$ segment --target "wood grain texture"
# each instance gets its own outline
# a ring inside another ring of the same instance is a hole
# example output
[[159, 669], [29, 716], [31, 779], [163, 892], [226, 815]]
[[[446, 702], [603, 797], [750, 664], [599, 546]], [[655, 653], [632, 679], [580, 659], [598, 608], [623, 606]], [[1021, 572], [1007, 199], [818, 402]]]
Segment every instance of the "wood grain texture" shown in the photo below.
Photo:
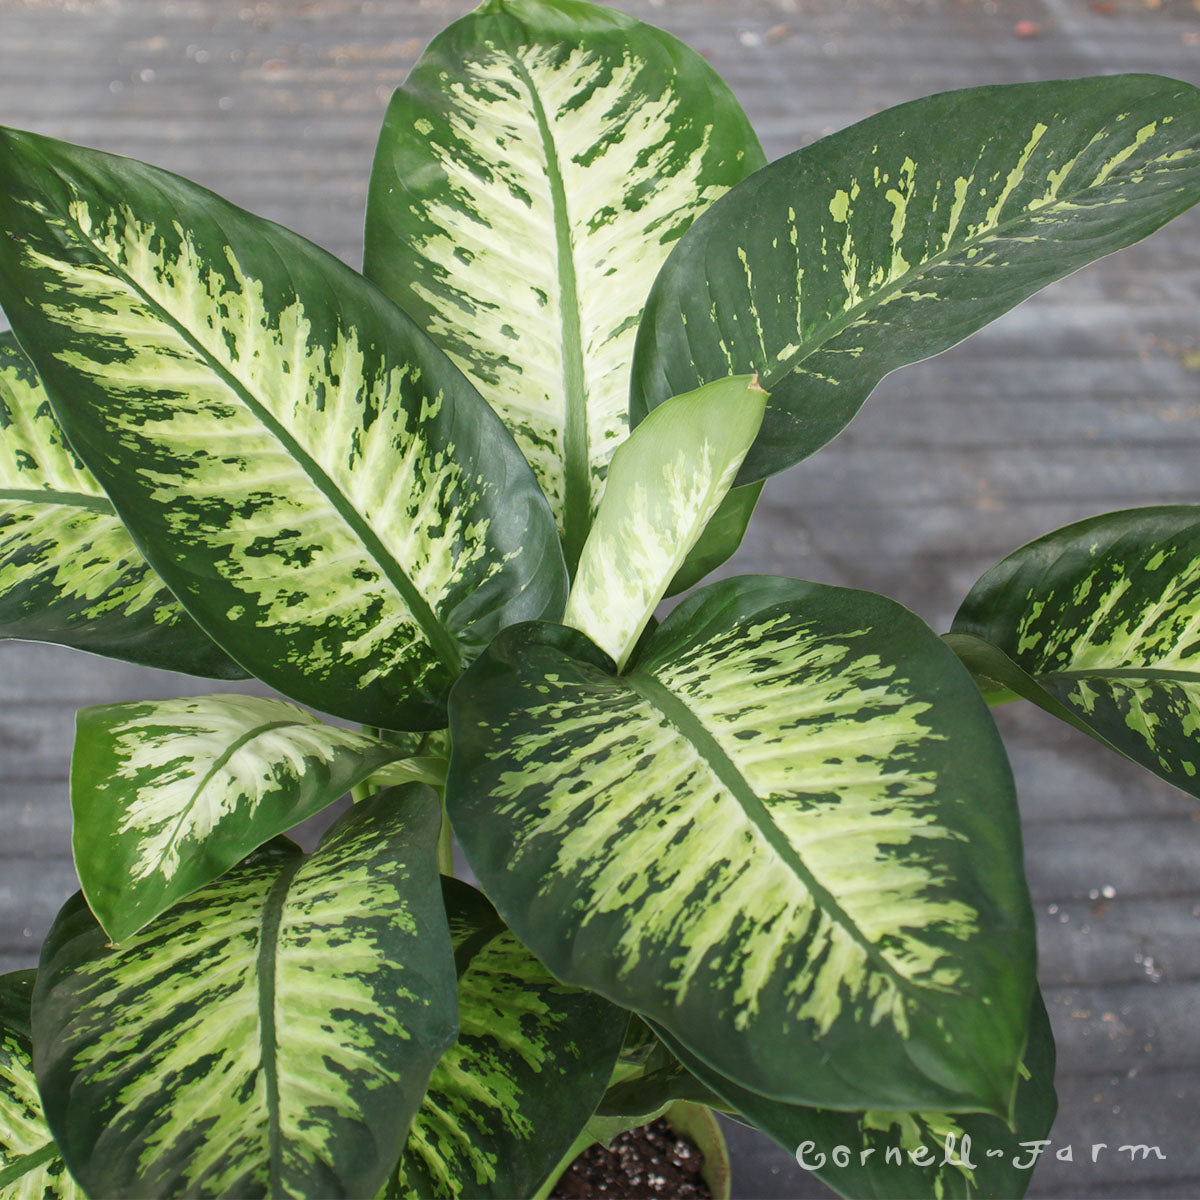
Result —
[[[1194, 212], [1142, 244], [1059, 283], [954, 351], [889, 378], [842, 437], [768, 487], [745, 545], [721, 574], [763, 571], [882, 591], [944, 629], [966, 590], [988, 565], [1027, 540], [1070, 521], [1126, 505], [1200, 501], [1195, 465], [1200, 444], [1200, 309], [1200, 222]], [[255, 211], [286, 223], [357, 266], [368, 169], [384, 105], [428, 38], [469, 5], [457, 0], [0, 0], [0, 122], [139, 157], [185, 174]], [[1200, 813], [1194, 803], [1034, 710], [1014, 707], [999, 712], [1022, 794], [1028, 864], [1039, 916], [1043, 983], [1059, 1043], [1061, 1109], [1053, 1146], [1073, 1145], [1076, 1162], [1043, 1161], [1030, 1194], [1042, 1197], [1188, 1197], [1200, 1194], [1200, 1030]], [[948, 88], [1103, 72], [1153, 71], [1200, 83], [1200, 15], [1190, 0], [1089, 5], [1082, 0], [746, 0], [735, 5], [713, 0], [636, 1], [619, 6], [669, 29], [706, 54], [743, 101], [772, 158], [899, 101]], [[0, 655], [0, 969], [28, 965], [57, 907], [73, 888], [65, 784], [74, 708], [91, 703], [204, 692], [208, 685], [40, 646], [6, 643]], [[799, 1198], [829, 1195], [759, 1136], [738, 1131], [735, 1196]], [[1167, 1158], [1131, 1163], [1119, 1144], [1155, 1143]], [[1017, 20], [1037, 22], [1038, 36], [1017, 37]], [[1091, 1163], [1093, 1142], [1111, 1144]]]

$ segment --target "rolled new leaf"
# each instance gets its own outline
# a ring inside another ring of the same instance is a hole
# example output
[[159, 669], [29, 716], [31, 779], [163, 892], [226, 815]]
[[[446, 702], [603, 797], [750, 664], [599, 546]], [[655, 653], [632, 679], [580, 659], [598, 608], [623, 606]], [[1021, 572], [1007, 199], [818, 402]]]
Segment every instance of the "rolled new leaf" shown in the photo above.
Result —
[[379, 784], [406, 782], [422, 773], [396, 748], [364, 734], [327, 725], [311, 713], [281, 700], [235, 694], [89, 707], [79, 711], [71, 774], [74, 858], [84, 897], [112, 942], [122, 941], [177, 901], [221, 875], [257, 847], [319, 812], [377, 772], [391, 771]]
[[752, 377], [736, 377], [706, 386], [656, 409], [615, 452], [596, 520], [586, 540], [562, 622], [582, 631], [623, 669], [647, 623], [689, 554], [726, 498], [734, 478], [761, 425], [767, 395]]
[[436, 1066], [423, 1102], [415, 1117], [400, 1165], [385, 1195], [445, 1200], [524, 1197], [532, 1195], [569, 1148], [594, 1111], [616, 1059], [628, 1016], [595, 994], [559, 983], [511, 933], [482, 894], [458, 880], [442, 881], [458, 972], [459, 1038]]
[[114, 950], [78, 894], [62, 910], [45, 942], [32, 1010], [38, 1081], [48, 1120], [70, 1169], [90, 1196], [374, 1196], [398, 1156], [432, 1069], [456, 1033], [453, 960], [433, 862], [441, 812], [433, 791], [417, 784], [379, 795], [349, 811], [308, 858], [284, 838], [269, 843], [228, 874], [167, 912], [148, 929]]
[[887, 372], [947, 349], [1055, 279], [1152, 232], [1200, 199], [1200, 89], [1148, 74], [973, 88], [924, 98], [882, 112], [773, 163], [722, 198], [682, 237], [656, 281], [639, 330], [634, 369], [633, 418], [670, 397], [721, 377], [755, 371], [773, 398], [758, 443], [744, 464], [741, 481], [760, 479], [805, 458], [840, 432]]
[[773, 1139], [829, 1187], [848, 1200], [971, 1200], [988, 1197], [998, 1200], [1019, 1200], [1025, 1193], [1058, 1109], [1054, 1085], [1055, 1049], [1049, 1020], [1040, 994], [1034, 994], [1029, 1040], [1023, 1059], [1011, 1125], [989, 1114], [872, 1111], [842, 1112], [782, 1104], [735, 1087], [675, 1043], [672, 1047], [694, 1075], [719, 1093], [741, 1116]]
[[0, 333], [0, 637], [52, 642], [148, 666], [222, 678], [241, 678], [247, 674], [197, 627], [136, 548], [97, 481], [69, 447], [34, 368], [10, 332]]
[[42, 1200], [84, 1200], [83, 1194], [68, 1173], [45, 1120], [33, 1070], [30, 1025], [30, 1003], [36, 972], [28, 970], [0, 976], [0, 1195], [13, 1198], [38, 1197]]
[[1200, 751], [1196, 741], [1200, 709], [1200, 506], [1179, 505], [1141, 508], [1110, 513], [1067, 526], [1022, 547], [985, 574], [971, 590], [955, 618], [947, 640], [973, 671], [1064, 719], [1193, 796], [1200, 796]]
[[561, 611], [566, 576], [551, 514], [511, 436], [470, 384], [409, 318], [345, 265], [292, 233], [234, 207], [200, 187], [152, 167], [17, 131], [0, 131], [0, 225], [0, 301], [39, 371], [69, 442], [99, 480], [146, 557], [193, 617], [236, 660], [286, 694], [348, 719], [388, 728], [433, 728], [444, 723], [444, 697], [465, 663], [508, 621]]
[[[375, 158], [367, 209], [365, 268], [367, 275], [414, 317], [466, 372], [512, 431], [555, 511], [572, 570], [581, 552], [613, 452], [629, 432], [629, 370], [637, 324], [649, 289], [670, 248], [708, 204], [766, 162], [756, 138], [734, 96], [708, 63], [670, 35], [601, 5], [574, 0], [490, 0], [436, 37], [389, 105]], [[724, 558], [737, 546], [741, 529], [720, 531]]]
[[1007, 1118], [1027, 1027], [1033, 978], [1033, 935], [1010, 772], [993, 723], [970, 677], [929, 629], [898, 604], [867, 593], [762, 576], [717, 583], [691, 596], [648, 638], [626, 674], [573, 629], [535, 623], [506, 630], [456, 687], [451, 700], [452, 757], [445, 796], [456, 834], [482, 885], [516, 935], [562, 980], [595, 990], [655, 1021], [711, 1066], [747, 1089], [793, 1102], [828, 1107], [990, 1111]]

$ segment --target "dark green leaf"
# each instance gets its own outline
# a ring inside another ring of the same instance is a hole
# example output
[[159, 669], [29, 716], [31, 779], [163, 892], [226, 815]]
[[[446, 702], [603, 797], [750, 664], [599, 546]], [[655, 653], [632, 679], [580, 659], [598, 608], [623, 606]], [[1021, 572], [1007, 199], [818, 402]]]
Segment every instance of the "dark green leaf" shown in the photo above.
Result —
[[1127, 510], [1095, 517], [1050, 533], [1015, 552], [979, 579], [956, 615], [948, 642], [976, 674], [1045, 708], [1194, 796], [1200, 796], [1200, 552], [1200, 506], [1170, 506]]
[[634, 418], [672, 396], [723, 376], [757, 371], [772, 398], [758, 443], [742, 467], [741, 482], [762, 478], [806, 457], [840, 432], [886, 373], [951, 346], [1047, 284], [1150, 233], [1200, 199], [1200, 91], [1185, 83], [1146, 74], [976, 88], [937, 95], [892, 108], [777, 161], [734, 189], [694, 224], [672, 253], [650, 295], [639, 334], [634, 369]]
[[1039, 1154], [1033, 1148], [1047, 1138], [1058, 1107], [1054, 1089], [1055, 1047], [1048, 1018], [1040, 994], [1034, 996], [1029, 1037], [1018, 1084], [1012, 1129], [997, 1117], [974, 1113], [890, 1112], [886, 1111], [842, 1112], [787, 1105], [766, 1099], [731, 1084], [675, 1043], [673, 1047], [694, 1074], [710, 1086], [752, 1124], [767, 1134], [840, 1195], [855, 1200], [971, 1200], [978, 1197], [1017, 1200], [1024, 1194]]

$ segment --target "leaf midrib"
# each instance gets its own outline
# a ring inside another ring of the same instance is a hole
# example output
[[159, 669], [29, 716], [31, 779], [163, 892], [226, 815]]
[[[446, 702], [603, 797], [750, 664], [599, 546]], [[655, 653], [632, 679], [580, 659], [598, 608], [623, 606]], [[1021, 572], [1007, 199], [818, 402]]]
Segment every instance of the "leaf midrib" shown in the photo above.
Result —
[[582, 329], [572, 235], [565, 188], [553, 133], [539, 94], [528, 70], [515, 51], [508, 49], [513, 68], [527, 89], [542, 143], [554, 221], [559, 284], [559, 306], [564, 400], [563, 469], [564, 473], [563, 528], [564, 555], [570, 575], [574, 577], [590, 523], [591, 512], [589, 439], [588, 435]]
[[1024, 207], [1018, 215], [990, 226], [985, 230], [924, 259], [853, 307], [832, 320], [802, 343], [794, 353], [781, 360], [779, 368], [765, 367], [760, 371], [760, 383], [769, 392], [795, 370], [809, 357], [823, 348], [859, 319], [931, 269], [1028, 219], [1031, 213], [1051, 211], [1064, 204], [1072, 204], [1080, 197], [1089, 195], [1093, 184], [1065, 196], [1056, 195], [1052, 201], [1038, 208]]
[[[752, 789], [734, 763], [692, 710], [654, 676], [638, 671], [622, 677], [640, 697], [657, 709], [702, 758], [739, 805], [776, 854], [801, 881], [811, 896], [816, 907], [830, 916], [860, 947], [876, 969], [906, 989], [916, 986], [913, 981], [899, 972], [857, 926], [828, 889], [818, 881], [772, 819], [763, 802]], [[927, 990], [942, 990], [930, 985]]]
[[115, 511], [109, 500], [102, 496], [94, 496], [83, 493], [70, 492], [53, 489], [40, 489], [0, 488], [0, 501], [54, 505], [91, 510], [101, 514], [115, 517]]
[[[275, 729], [290, 727], [308, 726], [313, 723], [290, 718], [263, 723], [245, 732], [228, 745], [212, 763], [197, 784], [181, 810], [169, 835], [167, 843], [155, 863], [159, 870], [178, 840], [180, 830], [208, 785], [238, 751], [253, 740]], [[257, 802], [262, 797], [254, 797]]]
[[290, 457], [337, 512], [358, 538], [364, 549], [404, 600], [435, 654], [455, 678], [462, 672], [463, 659], [456, 642], [443, 627], [431, 607], [365, 519], [347, 499], [335, 483], [266, 407], [255, 398], [236, 376], [211, 354], [187, 327], [96, 245], [72, 216], [63, 217], [100, 262], [131, 289], [190, 346], [287, 451]]
[[11, 1160], [0, 1169], [0, 1188], [4, 1188], [11, 1183], [55, 1158], [59, 1152], [55, 1142], [51, 1140], [39, 1148]]
[[305, 861], [304, 855], [297, 852], [291, 861], [284, 864], [269, 891], [263, 906], [258, 961], [258, 1010], [265, 1098], [268, 1118], [268, 1155], [271, 1196], [286, 1196], [282, 1178], [284, 1145], [281, 1120], [278, 1073], [278, 1049], [275, 1010], [278, 938], [283, 910], [291, 883]]
[[1034, 677], [1040, 680], [1104, 678], [1162, 680], [1200, 684], [1200, 670], [1174, 670], [1159, 668], [1127, 667], [1129, 668], [1098, 668], [1094, 669], [1080, 668], [1062, 671], [1038, 672]]

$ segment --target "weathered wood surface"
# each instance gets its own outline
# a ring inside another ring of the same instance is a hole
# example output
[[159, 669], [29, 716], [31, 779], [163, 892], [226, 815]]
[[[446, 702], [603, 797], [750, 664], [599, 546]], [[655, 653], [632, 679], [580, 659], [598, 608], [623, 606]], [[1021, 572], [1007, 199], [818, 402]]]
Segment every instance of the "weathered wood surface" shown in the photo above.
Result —
[[[1200, 223], [1193, 214], [1142, 245], [1075, 275], [952, 352], [890, 378], [842, 438], [768, 488], [754, 528], [728, 572], [768, 571], [874, 589], [895, 596], [941, 629], [979, 572], [1016, 545], [1070, 520], [1127, 505], [1200, 499], [1200, 373], [1185, 364], [1200, 348]], [[0, 121], [153, 161], [188, 175], [357, 263], [367, 168], [384, 103], [427, 39], [468, 4], [409, 0], [0, 0]], [[1075, 1163], [1043, 1162], [1032, 1193], [1047, 1197], [1196, 1197], [1200, 1183], [1200, 807], [1036, 712], [1014, 708], [999, 712], [1021, 787], [1030, 875], [1040, 918], [1042, 976], [1059, 1040], [1061, 1111], [1053, 1146], [1073, 1146]], [[905, 98], [971, 84], [1131, 70], [1200, 79], [1200, 12], [1193, 0], [778, 0], [630, 2], [622, 7], [670, 29], [706, 54], [737, 90], [773, 157]], [[65, 784], [74, 708], [102, 701], [213, 690], [210, 685], [39, 646], [0, 644], [0, 969], [28, 965], [55, 910], [73, 888]], [[761, 1138], [737, 1133], [742, 1198], [827, 1195]], [[1133, 1164], [1116, 1147], [1144, 1141], [1167, 1156]], [[1036, 22], [1039, 36], [1017, 37], [1016, 21]], [[1109, 1143], [1091, 1164], [1092, 1143]]]

